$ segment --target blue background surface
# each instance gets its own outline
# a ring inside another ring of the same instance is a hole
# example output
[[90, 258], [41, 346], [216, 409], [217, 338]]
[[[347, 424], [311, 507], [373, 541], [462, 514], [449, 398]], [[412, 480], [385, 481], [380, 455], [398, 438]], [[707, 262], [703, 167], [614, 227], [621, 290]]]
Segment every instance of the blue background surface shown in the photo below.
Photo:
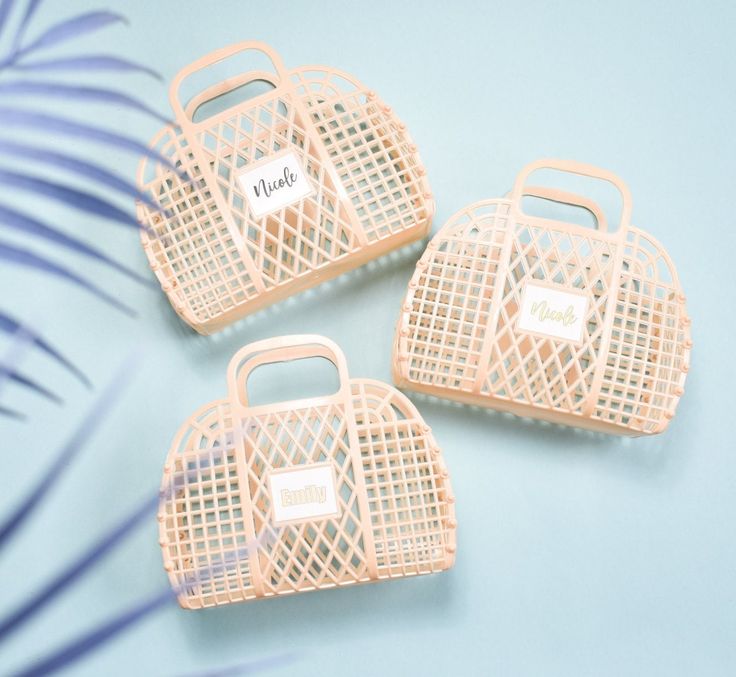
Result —
[[[148, 63], [169, 79], [183, 66], [213, 49], [245, 39], [261, 39], [276, 47], [288, 67], [318, 62], [344, 69], [378, 91], [406, 122], [419, 148], [439, 206], [432, 232], [468, 202], [504, 195], [521, 166], [539, 157], [560, 156], [606, 167], [624, 177], [634, 197], [633, 222], [663, 241], [678, 268], [693, 319], [694, 355], [685, 395], [669, 431], [654, 438], [631, 440], [605, 437], [415, 398], [444, 451], [458, 499], [459, 544], [456, 568], [446, 574], [191, 613], [169, 606], [70, 671], [80, 675], [169, 675], [296, 650], [299, 662], [268, 674], [353, 675], [732, 675], [736, 669], [736, 455], [733, 441], [734, 409], [734, 154], [736, 5], [731, 2], [506, 2], [188, 2], [137, 0], [118, 4], [131, 22], [96, 34], [67, 52], [112, 52]], [[102, 387], [134, 347], [142, 353], [142, 365], [122, 400], [31, 522], [0, 558], [0, 611], [9, 609], [158, 485], [165, 452], [180, 423], [198, 406], [224, 394], [226, 365], [237, 348], [251, 341], [288, 333], [321, 332], [341, 344], [353, 375], [390, 381], [390, 348], [398, 309], [421, 248], [413, 247], [249, 318], [216, 338], [199, 337], [179, 323], [160, 292], [147, 290], [100, 266], [47, 250], [93, 277], [139, 311], [138, 319], [128, 319], [79, 290], [27, 272], [0, 268], [1, 305], [38, 326]], [[166, 585], [153, 519], [93, 573], [0, 649], [0, 672], [20, 665]], [[45, 358], [29, 352], [22, 366], [65, 396], [63, 409], [10, 386], [2, 391], [0, 402], [30, 411], [28, 423], [1, 422], [0, 512], [13, 506], [93, 402], [94, 396]], [[149, 271], [135, 233], [38, 201], [44, 218], [98, 245], [142, 273]], [[145, 116], [89, 106], [83, 113], [146, 141], [160, 126]], [[129, 90], [167, 114], [166, 87], [149, 78], [131, 75], [96, 80]], [[32, 33], [59, 19], [100, 5], [77, 1], [42, 4]], [[138, 158], [69, 143], [75, 150], [95, 153], [133, 178]]]

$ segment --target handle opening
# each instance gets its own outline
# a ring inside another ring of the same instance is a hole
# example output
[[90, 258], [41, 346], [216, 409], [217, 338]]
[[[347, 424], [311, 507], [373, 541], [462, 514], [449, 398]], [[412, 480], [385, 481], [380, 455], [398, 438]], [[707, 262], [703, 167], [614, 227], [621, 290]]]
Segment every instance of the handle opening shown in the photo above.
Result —
[[186, 114], [195, 124], [200, 123], [228, 109], [264, 94], [274, 90], [277, 85], [271, 80], [264, 78], [260, 78], [247, 81], [233, 87], [217, 85], [190, 100], [185, 109]]
[[511, 197], [520, 212], [528, 216], [545, 218], [584, 227], [594, 227], [601, 231], [620, 233], [627, 229], [630, 222], [631, 204], [629, 192], [626, 186], [615, 174], [599, 168], [575, 162], [556, 160], [543, 160], [526, 166], [518, 176]]
[[253, 407], [336, 395], [340, 389], [340, 380], [336, 365], [327, 357], [307, 356], [294, 359], [285, 358], [284, 361], [261, 364], [250, 371], [245, 380], [245, 393], [241, 393], [249, 406]]
[[583, 227], [589, 227], [605, 232], [608, 228], [608, 224], [605, 214], [594, 201], [580, 195], [557, 189], [537, 186], [525, 186], [521, 203], [521, 209], [523, 213], [532, 216], [577, 224]]
[[[271, 366], [298, 361], [299, 365], [285, 364], [273, 370], [261, 370], [265, 375], [260, 400], [271, 398], [268, 402], [259, 401], [259, 405], [313, 398], [317, 399], [335, 396], [339, 393], [343, 398], [349, 396], [349, 379], [344, 355], [335, 343], [324, 337], [316, 335], [293, 335], [273, 338], [251, 344], [238, 351], [231, 361], [228, 371], [230, 401], [245, 407], [255, 406], [249, 399], [249, 378], [254, 371], [263, 365]], [[329, 366], [337, 376], [337, 386], [333, 385], [329, 375]], [[313, 358], [317, 358], [316, 364], [305, 366], [307, 362], [316, 363]], [[285, 392], [293, 387], [295, 393]], [[316, 383], [323, 384], [315, 388]]]
[[[170, 100], [177, 119], [186, 123], [192, 121], [192, 115], [207, 102], [251, 83], [262, 81], [269, 82], [273, 87], [277, 87], [285, 80], [286, 72], [278, 55], [269, 46], [259, 42], [244, 42], [215, 51], [205, 56], [181, 70], [173, 79], [170, 91]], [[247, 99], [259, 95], [251, 92]]]

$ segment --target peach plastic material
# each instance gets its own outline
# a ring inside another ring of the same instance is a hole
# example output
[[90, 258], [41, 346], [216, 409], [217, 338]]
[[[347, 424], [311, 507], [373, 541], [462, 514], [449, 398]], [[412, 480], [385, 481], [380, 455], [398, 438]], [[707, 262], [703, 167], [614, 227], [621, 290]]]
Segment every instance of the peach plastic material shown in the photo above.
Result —
[[[417, 265], [403, 305], [394, 346], [393, 379], [402, 388], [601, 432], [635, 435], [663, 432], [682, 394], [691, 354], [690, 323], [675, 268], [661, 245], [648, 234], [630, 225], [631, 200], [626, 186], [612, 173], [570, 161], [546, 160], [528, 165], [520, 174], [508, 199], [483, 200], [457, 212], [431, 241]], [[600, 208], [587, 198], [552, 188], [525, 185], [530, 174], [538, 169], [553, 169], [609, 181], [620, 191], [623, 206], [620, 227], [612, 233]], [[598, 229], [524, 214], [520, 205], [526, 195], [584, 208], [596, 218]]]
[[[143, 244], [151, 266], [178, 315], [200, 333], [209, 334], [258, 309], [338, 275], [428, 234], [435, 205], [420, 159], [404, 124], [378, 96], [349, 75], [322, 65], [286, 70], [278, 55], [264, 43], [246, 42], [218, 50], [183, 69], [172, 82], [170, 96], [176, 123], [163, 129], [150, 144], [179, 170], [175, 171], [144, 158], [138, 172], [139, 187], [161, 210], [138, 202]], [[274, 71], [250, 71], [211, 86], [182, 106], [179, 95], [180, 84], [192, 74], [249, 49], [267, 55]], [[195, 115], [206, 103], [253, 83], [266, 81], [275, 88], [201, 120]]]
[[[265, 597], [442, 571], [452, 566], [456, 547], [454, 505], [448, 473], [430, 430], [409, 400], [394, 388], [379, 381], [349, 378], [344, 356], [335, 343], [319, 336], [299, 335], [261, 341], [244, 347], [233, 357], [228, 370], [229, 396], [201, 407], [181, 428], [168, 454], [162, 484], [162, 501], [159, 519], [164, 566], [184, 608], [200, 608]], [[332, 395], [259, 406], [249, 405], [245, 386], [249, 373], [259, 365], [322, 356], [337, 366], [340, 388]]]

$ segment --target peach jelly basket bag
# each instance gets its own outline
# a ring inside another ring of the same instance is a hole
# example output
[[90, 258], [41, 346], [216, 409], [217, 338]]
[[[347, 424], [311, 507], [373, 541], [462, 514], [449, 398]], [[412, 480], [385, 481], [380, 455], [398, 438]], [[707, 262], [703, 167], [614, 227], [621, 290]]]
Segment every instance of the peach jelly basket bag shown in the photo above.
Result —
[[[523, 168], [508, 199], [483, 200], [460, 210], [433, 238], [418, 263], [403, 304], [394, 346], [393, 365], [394, 380], [401, 388], [601, 432], [636, 435], [662, 432], [673, 416], [683, 390], [690, 359], [690, 322], [676, 271], [667, 253], [653, 237], [629, 224], [631, 204], [628, 188], [613, 173], [571, 161], [543, 160]], [[622, 196], [621, 224], [610, 233], [604, 215], [596, 203], [584, 197], [553, 188], [525, 185], [531, 173], [540, 169], [551, 169], [609, 181]], [[521, 210], [524, 195], [584, 208], [595, 216], [597, 228], [527, 215]]]
[[[379, 381], [348, 378], [346, 360], [337, 345], [321, 336], [297, 335], [261, 341], [244, 347], [233, 357], [228, 370], [229, 397], [209, 403], [192, 415], [179, 431], [167, 456], [161, 488], [160, 539], [165, 569], [183, 607], [198, 608], [279, 595], [442, 571], [452, 566], [456, 547], [454, 505], [448, 473], [430, 430], [409, 400], [394, 388]], [[246, 389], [248, 375], [260, 365], [315, 357], [326, 358], [336, 366], [341, 384], [335, 394], [274, 404], [250, 406]]]
[[[144, 157], [138, 171], [138, 185], [150, 201], [137, 203], [143, 246], [153, 270], [178, 315], [199, 333], [210, 334], [256, 310], [354, 268], [389, 251], [428, 235], [435, 206], [424, 169], [405, 126], [378, 96], [349, 75], [321, 65], [286, 70], [279, 56], [263, 42], [245, 42], [216, 51], [183, 69], [174, 79], [169, 93], [176, 123], [163, 129], [150, 143], [177, 171]], [[240, 52], [265, 53], [272, 65], [272, 71], [252, 70], [224, 80], [204, 90], [182, 106], [179, 90], [184, 79]], [[210, 102], [256, 82], [267, 83], [274, 88], [199, 121], [195, 112]]]

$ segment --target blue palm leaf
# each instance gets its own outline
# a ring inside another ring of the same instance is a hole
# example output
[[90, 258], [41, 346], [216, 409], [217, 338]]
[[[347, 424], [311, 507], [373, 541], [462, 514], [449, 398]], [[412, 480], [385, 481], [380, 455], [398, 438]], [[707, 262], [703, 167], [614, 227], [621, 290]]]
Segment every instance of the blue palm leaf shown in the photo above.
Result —
[[[68, 40], [111, 24], [120, 22], [127, 23], [126, 19], [121, 15], [104, 11], [96, 11], [76, 16], [68, 20], [63, 21], [46, 30], [41, 36], [25, 47], [16, 50], [11, 61], [16, 61], [26, 55], [61, 43]], [[28, 15], [32, 14], [38, 4], [37, 0], [31, 0], [28, 10], [20, 29], [25, 29], [29, 19]], [[15, 45], [19, 45], [19, 37]], [[21, 30], [18, 35], [22, 36]]]
[[[99, 647], [122, 632], [167, 604], [174, 599], [174, 593], [170, 589], [151, 596], [67, 645], [49, 655], [40, 661], [16, 673], [14, 677], [40, 677], [52, 674], [67, 667], [80, 658]], [[252, 661], [223, 669], [198, 673], [202, 677], [225, 677], [229, 675], [247, 674], [294, 662], [298, 656], [294, 653], [289, 652], [271, 657]]]
[[3, 0], [0, 4], [0, 35], [1, 35], [8, 16], [14, 5], [14, 0]]
[[180, 171], [166, 158], [144, 144], [128, 137], [96, 127], [48, 114], [29, 110], [1, 107], [0, 112], [0, 124], [7, 128], [18, 127], [28, 128], [41, 132], [52, 132], [80, 140], [97, 142], [147, 157], [164, 165], [182, 175]]
[[[212, 579], [227, 568], [236, 565], [239, 560], [247, 555], [260, 539], [256, 539], [255, 543], [246, 544], [225, 563], [204, 568], [192, 578], [188, 578], [183, 586], [169, 587], [165, 590], [154, 594], [114, 616], [109, 620], [48, 655], [40, 661], [16, 673], [18, 677], [37, 677], [41, 675], [47, 675], [67, 667], [78, 659], [95, 650], [128, 628], [175, 599], [182, 588]], [[282, 661], [285, 654], [269, 660]], [[294, 658], [294, 654], [288, 654], [290, 661]]]
[[61, 593], [81, 577], [117, 546], [145, 520], [155, 513], [159, 505], [159, 494], [156, 494], [142, 502], [89, 548], [83, 554], [62, 570], [37, 592], [28, 598], [20, 607], [0, 620], [0, 644], [13, 632], [18, 629], [35, 614], [52, 601]]
[[68, 666], [83, 656], [99, 647], [153, 612], [161, 608], [175, 598], [174, 593], [170, 588], [148, 598], [142, 602], [131, 607], [124, 612], [116, 616], [106, 623], [101, 624], [91, 631], [32, 665], [15, 673], [15, 677], [39, 677], [51, 674]]
[[0, 139], [0, 154], [12, 155], [27, 160], [40, 162], [52, 167], [65, 170], [120, 192], [143, 202], [153, 209], [160, 210], [161, 207], [133, 184], [102, 167], [96, 164], [62, 153], [38, 148], [24, 144]]
[[[120, 15], [103, 11], [87, 13], [56, 24], [28, 43], [26, 36], [42, 0], [27, 0], [10, 54], [0, 65], [19, 71], [37, 73], [104, 71], [145, 73], [160, 77], [150, 69], [116, 57], [101, 55], [70, 56], [56, 60], [39, 60], [34, 54], [105, 26], [124, 21]], [[132, 371], [127, 364], [100, 397], [72, 436], [54, 457], [49, 467], [23, 497], [18, 506], [0, 524], [0, 549], [25, 524], [102, 421]], [[0, 639], [5, 637], [87, 572], [130, 533], [154, 510], [160, 497], [154, 496], [140, 504], [10, 615], [0, 621]], [[35, 111], [5, 106], [0, 109], [0, 127], [10, 134], [17, 128], [99, 144], [152, 159], [184, 176], [170, 161], [132, 138], [88, 124], [65, 119], [46, 109]], [[135, 605], [23, 670], [24, 675], [48, 674], [68, 666], [113, 638], [174, 598], [176, 590], [168, 589]], [[94, 163], [59, 152], [30, 146], [16, 141], [0, 140], [0, 153], [70, 172], [97, 184], [139, 199], [155, 209], [160, 208], [131, 183]], [[126, 225], [137, 225], [130, 216], [107, 201], [89, 193], [10, 169], [0, 169], [0, 182], [7, 186], [33, 192]], [[92, 101], [139, 110], [164, 119], [138, 99], [110, 89], [45, 82], [15, 82], [0, 85], [0, 94], [57, 98], [72, 101]], [[140, 280], [135, 274], [100, 251], [34, 218], [0, 204], [0, 223], [98, 260]], [[78, 273], [30, 251], [0, 241], [0, 261], [29, 267], [67, 280], [126, 312], [131, 310]], [[88, 384], [86, 377], [43, 338], [14, 319], [0, 312], [0, 331], [23, 336]], [[252, 671], [281, 662], [278, 657], [269, 661], [254, 661], [208, 673], [211, 677]], [[12, 369], [5, 368], [5, 377], [47, 396], [56, 396], [34, 381]], [[7, 26], [7, 19], [15, 5], [14, 0], [0, 0], [0, 31]], [[21, 416], [18, 412], [0, 406], [0, 414]]]
[[159, 80], [163, 79], [159, 73], [150, 68], [118, 57], [106, 55], [88, 55], [62, 58], [50, 60], [41, 60], [28, 63], [22, 63], [14, 64], [14, 70], [27, 72], [92, 71], [135, 72], [145, 73]]
[[17, 248], [6, 243], [0, 242], [0, 259], [15, 264], [29, 267], [43, 272], [52, 274], [67, 280], [83, 288], [112, 306], [131, 316], [136, 316], [135, 311], [100, 289], [92, 283], [60, 265], [50, 261], [30, 251]]
[[0, 415], [18, 420], [25, 420], [26, 416], [20, 412], [0, 405]]
[[128, 95], [112, 90], [103, 88], [71, 85], [53, 82], [31, 81], [16, 80], [0, 84], [0, 94], [26, 96], [36, 96], [63, 99], [73, 101], [90, 101], [122, 106], [143, 112], [167, 124], [171, 121], [142, 102]]
[[90, 213], [137, 229], [140, 225], [135, 218], [116, 206], [91, 194], [36, 177], [16, 172], [0, 169], [0, 183], [9, 186], [38, 194], [77, 208], [82, 211]]
[[29, 0], [26, 10], [16, 31], [13, 44], [15, 50], [22, 40], [32, 17], [40, 4], [41, 0]]
[[[176, 490], [180, 482], [187, 482], [187, 474], [176, 477], [168, 489], [154, 495], [143, 502], [72, 564], [64, 569], [27, 602], [0, 622], [0, 639], [4, 639], [87, 571], [147, 517], [159, 504], [160, 498]], [[42, 478], [28, 494], [4, 525], [0, 525], [0, 547], [19, 528], [48, 493], [65, 467], [67, 467], [95, 430], [125, 386], [124, 380], [134, 371], [126, 363], [97, 401], [93, 408], [69, 441], [62, 449]], [[31, 676], [48, 675], [65, 668], [101, 646], [174, 599], [182, 588], [177, 586], [163, 590], [139, 602], [33, 664], [20, 670], [17, 675]], [[183, 585], [187, 586], [210, 580], [230, 568], [237, 565], [242, 557], [248, 556], [252, 548], [275, 537], [273, 530], [267, 529], [253, 542], [245, 545], [222, 562], [204, 568]], [[295, 656], [290, 653], [255, 661], [203, 674], [222, 675], [250, 672], [294, 660]], [[203, 451], [204, 462], [209, 462], [208, 452]], [[192, 472], [196, 478], [197, 472], [195, 468]]]
[[[42, 238], [71, 250], [77, 253], [85, 255], [108, 265], [139, 283], [152, 287], [155, 286], [150, 280], [140, 275], [96, 249], [83, 242], [28, 216], [0, 204], [0, 224], [4, 224], [21, 232]], [[2, 180], [2, 174], [0, 170], [0, 180]]]
[[8, 539], [22, 526], [71, 464], [71, 462], [102, 422], [109, 411], [124, 390], [134, 371], [131, 364], [132, 360], [128, 359], [96, 401], [92, 408], [57, 455], [41, 478], [0, 526], [0, 549], [7, 543]]
[[24, 375], [7, 365], [0, 363], [0, 378], [5, 377], [18, 384], [32, 390], [46, 398], [58, 404], [63, 402], [59, 396], [38, 383], [32, 379]]
[[0, 330], [8, 334], [17, 336], [28, 341], [52, 358], [64, 367], [86, 386], [90, 387], [90, 382], [87, 376], [67, 358], [55, 348], [45, 339], [30, 328], [0, 311]]

